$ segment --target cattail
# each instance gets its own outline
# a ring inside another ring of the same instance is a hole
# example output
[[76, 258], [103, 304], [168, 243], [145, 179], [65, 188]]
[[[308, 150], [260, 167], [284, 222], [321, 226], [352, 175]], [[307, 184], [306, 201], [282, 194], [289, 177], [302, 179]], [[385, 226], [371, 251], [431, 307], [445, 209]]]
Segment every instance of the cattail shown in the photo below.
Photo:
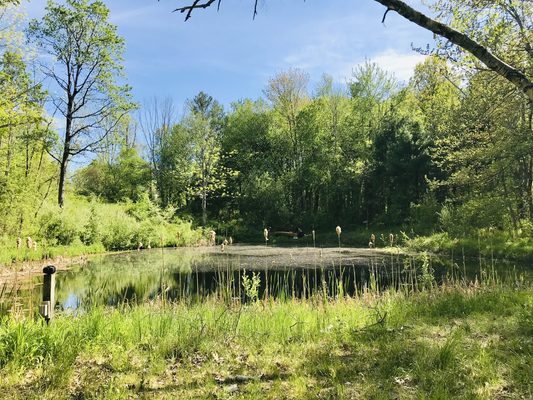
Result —
[[33, 245], [33, 241], [31, 237], [27, 237], [26, 240], [26, 245], [28, 249], [32, 249]]
[[269, 238], [268, 237], [269, 233], [267, 228], [264, 228], [263, 235], [264, 233], [265, 245], [269, 244], [268, 243]]
[[371, 234], [370, 239], [369, 246], [370, 248], [374, 248], [375, 246], [375, 240], [376, 238], [374, 234]]
[[22, 245], [22, 240], [19, 236], [16, 241], [17, 249], [20, 249]]
[[230, 235], [229, 240], [229, 245], [232, 245], [233, 243], [233, 239]]
[[339, 247], [339, 249], [341, 245], [340, 240], [341, 235], [342, 231], [340, 226], [337, 226], [335, 230], [338, 237], [338, 241]]

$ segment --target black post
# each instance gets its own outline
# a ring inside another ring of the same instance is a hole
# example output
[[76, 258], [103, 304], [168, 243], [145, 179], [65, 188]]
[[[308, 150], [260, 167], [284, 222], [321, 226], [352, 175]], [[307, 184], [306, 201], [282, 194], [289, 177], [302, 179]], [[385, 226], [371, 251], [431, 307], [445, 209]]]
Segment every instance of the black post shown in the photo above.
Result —
[[50, 265], [43, 268], [44, 277], [43, 284], [43, 301], [40, 309], [40, 313], [48, 324], [53, 316], [54, 312], [55, 300], [55, 278], [56, 266]]

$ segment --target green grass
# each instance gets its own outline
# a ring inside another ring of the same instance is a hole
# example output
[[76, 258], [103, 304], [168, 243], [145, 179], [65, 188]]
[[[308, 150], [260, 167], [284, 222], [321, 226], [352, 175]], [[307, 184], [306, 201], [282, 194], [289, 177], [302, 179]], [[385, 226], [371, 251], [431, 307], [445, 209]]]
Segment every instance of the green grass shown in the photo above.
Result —
[[[46, 203], [39, 215], [32, 222], [25, 225], [19, 235], [21, 248], [17, 248], [17, 236], [4, 234], [0, 239], [0, 267], [26, 261], [37, 261], [62, 257], [72, 257], [89, 254], [136, 249], [142, 243], [142, 248], [158, 247], [190, 246], [207, 241], [207, 233], [200, 229], [196, 229], [190, 221], [181, 220], [175, 217], [173, 211], [162, 210], [147, 198], [137, 203], [128, 202], [113, 204], [104, 203], [79, 196], [69, 195], [65, 206], [62, 210], [57, 205]], [[27, 236], [37, 243], [37, 250], [26, 248]]]
[[443, 399], [532, 398], [532, 385], [530, 372], [533, 368], [533, 290], [529, 287], [494, 286], [476, 287], [444, 287], [407, 296], [397, 292], [334, 300], [314, 299], [303, 301], [261, 301], [244, 305], [210, 300], [196, 305], [170, 304], [159, 301], [139, 307], [116, 309], [97, 308], [78, 316], [59, 315], [48, 327], [38, 320], [7, 317], [0, 322], [0, 392], [4, 398], [60, 399], [65, 398], [177, 398], [198, 399], [217, 398], [278, 399]]
[[463, 255], [467, 257], [481, 257], [500, 259], [504, 259], [520, 261], [533, 262], [533, 238], [526, 236], [513, 238], [508, 234], [501, 232], [494, 233], [480, 232], [480, 234], [461, 238], [455, 238], [446, 233], [439, 233], [428, 236], [417, 237], [404, 241], [405, 249], [415, 252], [427, 251], [439, 254], [453, 254], [458, 258]]
[[0, 266], [27, 261], [37, 261], [50, 259], [54, 259], [58, 257], [69, 258], [85, 255], [102, 253], [106, 251], [105, 247], [100, 243], [88, 245], [79, 243], [66, 246], [54, 246], [38, 247], [37, 250], [29, 250], [25, 248], [18, 249], [13, 246], [0, 248]]

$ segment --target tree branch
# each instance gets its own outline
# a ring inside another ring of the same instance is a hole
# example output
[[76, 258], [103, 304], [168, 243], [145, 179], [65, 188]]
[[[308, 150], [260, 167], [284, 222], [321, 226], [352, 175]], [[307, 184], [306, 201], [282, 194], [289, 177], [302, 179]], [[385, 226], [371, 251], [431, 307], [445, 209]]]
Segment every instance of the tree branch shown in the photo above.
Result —
[[398, 0], [373, 0], [394, 11], [410, 21], [430, 31], [439, 36], [446, 38], [452, 43], [462, 48], [473, 55], [486, 65], [488, 68], [502, 76], [517, 87], [526, 94], [530, 102], [533, 102], [533, 82], [523, 73], [517, 69], [506, 63], [477, 42], [466, 35], [444, 24], [434, 20], [417, 11], [402, 1]]
[[[460, 47], [474, 56], [487, 66], [491, 70], [502, 76], [522, 91], [527, 97], [532, 104], [533, 102], [533, 83], [524, 73], [503, 61], [483, 46], [463, 33], [456, 30], [427, 16], [411, 7], [401, 0], [373, 0], [388, 8], [382, 19], [383, 23], [389, 11], [396, 11], [399, 15], [439, 36], [446, 38], [452, 43]], [[216, 0], [207, 0], [203, 3], [199, 0], [194, 0], [192, 4], [173, 10], [183, 13], [187, 12], [186, 21], [190, 18], [194, 9], [205, 9], [211, 6]], [[257, 0], [254, 0], [254, 18], [257, 13]], [[219, 7], [221, 0], [218, 0]]]
[[[191, 16], [194, 9], [205, 9], [211, 6], [216, 0], [206, 0], [206, 2], [201, 4], [201, 0], [194, 0], [192, 4], [188, 6], [184, 6], [182, 7], [176, 8], [173, 12], [187, 13], [185, 19], [186, 22]], [[221, 0], [218, 0], [218, 7], [220, 7]]]

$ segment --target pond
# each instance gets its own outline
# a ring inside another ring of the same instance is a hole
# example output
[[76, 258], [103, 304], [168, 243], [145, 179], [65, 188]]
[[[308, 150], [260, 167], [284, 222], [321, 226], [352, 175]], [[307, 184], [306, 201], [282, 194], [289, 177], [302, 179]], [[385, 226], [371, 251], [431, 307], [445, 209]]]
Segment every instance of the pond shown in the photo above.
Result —
[[[485, 279], [530, 279], [531, 269], [525, 266], [487, 260], [443, 259], [425, 255], [401, 256], [398, 251], [383, 251], [367, 249], [340, 248], [284, 247], [248, 246], [226, 246], [223, 252], [219, 247], [195, 248], [159, 249], [91, 257], [86, 263], [56, 273], [56, 310], [79, 312], [98, 305], [119, 306], [160, 300], [193, 302], [215, 297], [230, 301], [245, 301], [255, 298], [306, 298], [317, 295], [326, 297], [355, 296], [368, 291], [379, 291], [393, 287], [400, 290], [413, 290], [457, 280], [473, 282]], [[10, 312], [34, 313], [40, 303], [42, 286], [42, 273], [32, 276], [0, 283], [0, 315]]]

